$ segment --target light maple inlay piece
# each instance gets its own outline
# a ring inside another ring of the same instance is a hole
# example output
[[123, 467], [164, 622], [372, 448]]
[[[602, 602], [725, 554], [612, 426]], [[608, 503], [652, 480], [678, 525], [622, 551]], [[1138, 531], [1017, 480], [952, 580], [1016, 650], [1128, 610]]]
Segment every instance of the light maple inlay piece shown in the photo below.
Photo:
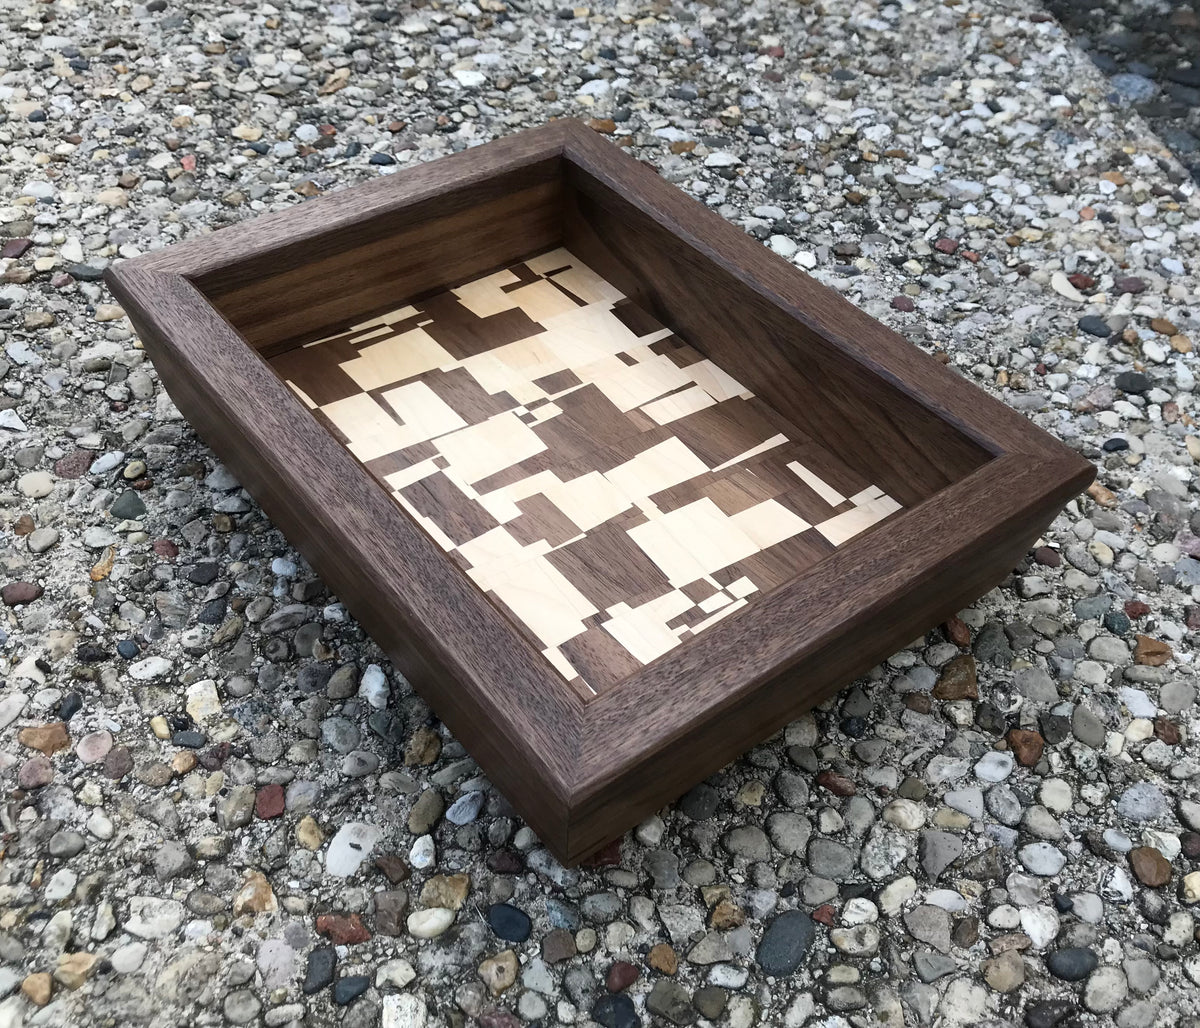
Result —
[[747, 607], [847, 541], [901, 509], [902, 505], [784, 418], [563, 248], [397, 308], [271, 358], [288, 385], [424, 530], [519, 627], [554, 669], [586, 696], [606, 689], [713, 624]]

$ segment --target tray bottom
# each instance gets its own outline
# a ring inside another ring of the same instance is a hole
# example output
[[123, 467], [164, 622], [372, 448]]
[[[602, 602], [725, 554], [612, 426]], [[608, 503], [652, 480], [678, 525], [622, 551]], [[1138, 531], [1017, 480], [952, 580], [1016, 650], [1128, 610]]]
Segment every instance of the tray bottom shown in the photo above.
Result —
[[563, 248], [418, 300], [271, 357], [272, 367], [318, 418], [585, 698], [596, 694], [791, 579], [849, 539], [901, 509], [899, 503], [812, 439]]

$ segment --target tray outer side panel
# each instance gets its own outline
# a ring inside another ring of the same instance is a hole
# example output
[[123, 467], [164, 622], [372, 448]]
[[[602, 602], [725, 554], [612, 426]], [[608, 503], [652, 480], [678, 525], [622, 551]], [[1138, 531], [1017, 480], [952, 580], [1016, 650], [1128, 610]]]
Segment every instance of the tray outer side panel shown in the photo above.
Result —
[[[114, 266], [106, 275], [107, 284], [128, 312], [174, 402], [445, 722], [553, 852], [564, 858], [567, 841], [566, 820], [583, 704], [511, 625], [320, 424], [186, 276], [187, 271], [237, 278], [229, 266], [246, 259], [253, 268], [271, 264], [274, 249], [318, 248], [321, 237], [357, 211], [344, 192], [308, 209], [268, 216], [227, 235], [221, 232]], [[363, 188], [375, 211], [403, 215], [405, 205], [423, 204], [486, 169], [495, 172], [558, 158], [561, 128], [552, 131], [539, 130], [436, 162], [436, 176], [429, 164]], [[533, 250], [558, 245], [559, 225], [539, 219], [534, 234], [517, 242]]]
[[[718, 363], [727, 362], [791, 416], [785, 381], [803, 373], [794, 362], [775, 367], [782, 390], [772, 388], [760, 371], [807, 337], [835, 376], [835, 406], [854, 397], [856, 376], [882, 404], [868, 413], [881, 437], [900, 443], [872, 459], [923, 481], [914, 505], [845, 547], [746, 613], [721, 623], [589, 704], [572, 807], [570, 857], [578, 858], [682, 792], [991, 588], [1007, 574], [1067, 501], [1083, 490], [1095, 475], [1090, 463], [914, 346], [582, 127], [571, 126], [565, 150], [568, 179], [590, 212], [568, 199], [567, 241], [619, 286], [636, 291], [667, 324], [697, 339]], [[871, 459], [871, 446], [847, 436], [841, 442]], [[902, 395], [889, 406], [883, 382]]]

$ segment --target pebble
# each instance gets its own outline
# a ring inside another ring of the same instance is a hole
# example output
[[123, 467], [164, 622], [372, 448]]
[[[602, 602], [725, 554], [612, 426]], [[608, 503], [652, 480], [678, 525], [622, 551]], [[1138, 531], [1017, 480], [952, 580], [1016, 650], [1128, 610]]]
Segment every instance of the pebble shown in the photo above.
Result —
[[755, 958], [763, 973], [776, 977], [787, 977], [797, 970], [815, 941], [816, 931], [811, 918], [800, 910], [790, 910], [777, 915], [766, 928], [757, 946]]
[[488, 908], [486, 916], [489, 925], [498, 938], [517, 943], [523, 942], [529, 937], [532, 927], [531, 919], [521, 910], [507, 903], [497, 903]]

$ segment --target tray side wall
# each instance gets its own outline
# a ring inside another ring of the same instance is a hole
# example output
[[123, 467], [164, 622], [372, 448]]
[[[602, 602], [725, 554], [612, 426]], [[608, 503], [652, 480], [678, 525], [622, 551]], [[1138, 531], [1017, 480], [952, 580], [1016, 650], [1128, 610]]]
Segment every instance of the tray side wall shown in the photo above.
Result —
[[[397, 530], [402, 513], [309, 415], [268, 367], [221, 320], [190, 283], [178, 276], [142, 275], [129, 264], [109, 272], [107, 283], [128, 312], [174, 403], [392, 660], [553, 851], [565, 852], [568, 780], [577, 747], [579, 704], [565, 687], [555, 690], [549, 667], [541, 676], [535, 656], [469, 582], [459, 601], [457, 584], [439, 592], [439, 576], [459, 574], [440, 556], [400, 569], [397, 556], [379, 547], [402, 549]], [[412, 609], [437, 609], [442, 621], [456, 625], [453, 639], [434, 631]], [[293, 425], [254, 436], [260, 422], [253, 415], [256, 403], [272, 409], [272, 422]], [[237, 364], [226, 364], [223, 343], [244, 351]], [[411, 596], [402, 597], [397, 575], [410, 572]], [[433, 544], [412, 524], [412, 538], [432, 552]], [[232, 398], [229, 386], [239, 378], [245, 395]], [[453, 661], [443, 658], [447, 646], [456, 653]]]
[[273, 276], [216, 290], [202, 278], [196, 283], [252, 346], [267, 355], [320, 335], [322, 330], [391, 310], [415, 296], [462, 281], [557, 245], [561, 237], [563, 187], [559, 159], [550, 159], [499, 177], [485, 188], [477, 186], [454, 191], [437, 203], [431, 202], [382, 217], [369, 237], [350, 249], [313, 253], [308, 263]]
[[[861, 612], [820, 637], [818, 643], [785, 670], [738, 694], [729, 688], [729, 702], [713, 706], [686, 724], [686, 741], [680, 732], [659, 733], [651, 746], [655, 718], [661, 716], [634, 690], [594, 705], [584, 749], [584, 762], [597, 773], [592, 782], [577, 791], [570, 811], [568, 860], [584, 859], [617, 834], [635, 825], [832, 695], [919, 636], [977, 600], [1011, 571], [1065, 504], [1090, 481], [1090, 471], [1063, 476], [1058, 489], [966, 551], [948, 551], [945, 560], [898, 591], [888, 592], [888, 583], [880, 582], [875, 604], [863, 595]], [[634, 718], [645, 729], [647, 744], [635, 758], [610, 757], [609, 735]], [[660, 675], [655, 685], [661, 691], [669, 688]]]

